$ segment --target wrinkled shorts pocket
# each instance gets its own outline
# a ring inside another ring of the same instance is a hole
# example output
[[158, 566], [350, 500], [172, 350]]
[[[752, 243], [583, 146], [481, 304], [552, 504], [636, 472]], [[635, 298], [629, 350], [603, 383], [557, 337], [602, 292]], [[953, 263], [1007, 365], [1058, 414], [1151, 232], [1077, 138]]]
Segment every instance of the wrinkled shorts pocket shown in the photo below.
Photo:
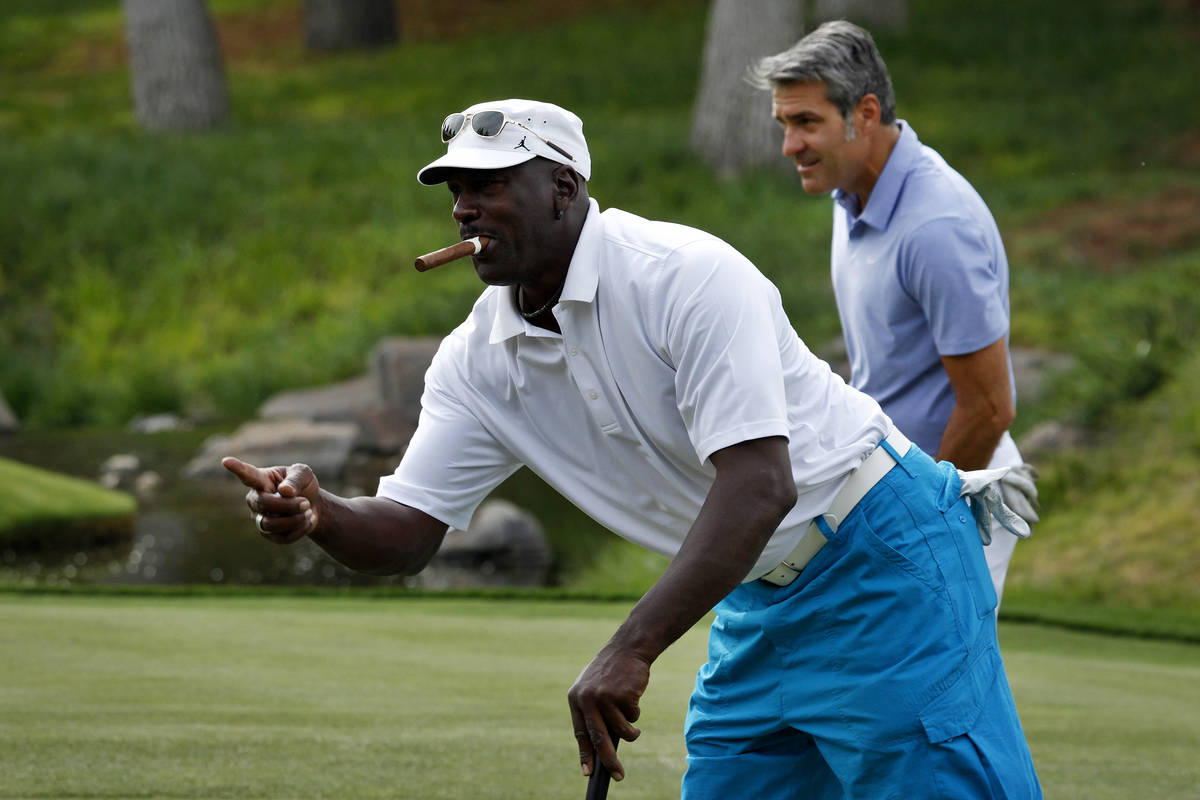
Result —
[[987, 647], [935, 697], [922, 710], [919, 717], [930, 745], [931, 782], [937, 787], [937, 797], [968, 797], [974, 800], [1042, 800], [1042, 791], [1019, 720], [997, 648], [993, 645]]
[[985, 702], [1002, 670], [1000, 656], [994, 647], [986, 647], [962, 670], [921, 710], [919, 717], [930, 743], [945, 741], [964, 734], [973, 726], [980, 716]]

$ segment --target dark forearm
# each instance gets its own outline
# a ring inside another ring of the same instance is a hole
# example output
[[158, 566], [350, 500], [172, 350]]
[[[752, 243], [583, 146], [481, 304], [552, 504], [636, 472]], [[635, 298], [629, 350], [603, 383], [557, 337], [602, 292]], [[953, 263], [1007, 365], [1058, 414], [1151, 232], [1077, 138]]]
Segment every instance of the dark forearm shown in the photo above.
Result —
[[606, 646], [592, 660], [567, 693], [584, 773], [589, 774], [598, 758], [619, 781], [624, 774], [610, 737], [615, 736], [632, 741], [641, 733], [633, 724], [640, 716], [639, 702], [648, 684], [651, 663], [746, 577], [770, 537], [796, 500], [786, 439], [776, 437], [753, 440], [725, 448], [710, 456], [717, 473], [703, 505], [677, 555], [663, 575], [640, 600]]
[[308, 536], [331, 556], [344, 565], [359, 572], [380, 575], [417, 573], [429, 562], [442, 542], [447, 526], [423, 512], [381, 497], [342, 498], [322, 490], [317, 505], [318, 525]]
[[718, 475], [699, 514], [681, 548], [664, 574], [637, 604], [610, 644], [632, 650], [650, 662], [681, 636], [745, 578], [767, 542], [796, 500], [785, 441], [772, 439], [742, 445], [766, 443], [774, 452], [774, 461], [741, 460], [731, 462], [724, 450], [725, 460], [714, 454], [714, 464], [718, 464]]
[[999, 417], [985, 413], [972, 414], [960, 407], [956, 407], [948, 422], [939, 445], [936, 459], [948, 461], [963, 470], [983, 469], [987, 467], [1004, 432], [1008, 429], [1010, 417]]

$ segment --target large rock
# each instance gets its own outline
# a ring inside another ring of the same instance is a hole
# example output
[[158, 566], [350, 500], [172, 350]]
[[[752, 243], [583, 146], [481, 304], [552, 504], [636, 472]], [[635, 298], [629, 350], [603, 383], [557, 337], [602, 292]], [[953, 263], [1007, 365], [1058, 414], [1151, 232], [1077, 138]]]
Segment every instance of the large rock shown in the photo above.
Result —
[[1049, 419], [1035, 426], [1019, 440], [1018, 446], [1024, 461], [1035, 464], [1056, 453], [1084, 448], [1092, 445], [1091, 438], [1083, 428], [1071, 424]]
[[1032, 402], [1040, 399], [1049, 384], [1049, 380], [1052, 376], [1073, 366], [1075, 362], [1074, 357], [1066, 353], [1020, 348], [1010, 348], [1010, 354], [1019, 402]]
[[369, 359], [369, 372], [384, 407], [398, 416], [401, 422], [415, 426], [418, 420], [420, 409], [420, 400], [424, 387], [424, 376], [442, 340], [435, 337], [413, 338], [389, 337], [380, 341], [373, 350]]
[[313, 388], [284, 391], [269, 398], [260, 408], [258, 413], [261, 418], [270, 420], [297, 419], [325, 422], [354, 422], [359, 411], [377, 406], [381, 401], [373, 380], [366, 375], [352, 380]]
[[344, 478], [351, 453], [357, 451], [391, 456], [402, 452], [417, 427], [425, 374], [441, 340], [435, 337], [412, 338], [392, 337], [380, 341], [368, 357], [368, 373], [357, 378], [329, 385], [282, 392], [268, 399], [259, 410], [260, 421], [249, 423], [230, 436], [211, 438], [183, 472], [189, 478], [217, 477], [226, 474], [218, 462], [223, 455], [233, 455], [257, 465], [276, 465], [300, 462], [309, 464], [320, 477]]
[[417, 576], [416, 585], [428, 588], [463, 588], [487, 586], [541, 586], [548, 582], [552, 560], [552, 551], [536, 518], [530, 513], [505, 500], [489, 499], [480, 506], [466, 531], [450, 529], [434, 560]]
[[359, 431], [354, 445], [357, 450], [389, 454], [399, 452], [412, 436], [416, 426], [407, 422], [407, 415], [398, 413], [385, 407], [375, 378], [369, 374], [351, 380], [320, 387], [285, 391], [271, 397], [259, 410], [259, 418], [276, 421], [297, 420], [354, 424]]
[[17, 417], [6, 402], [2, 393], [0, 393], [0, 435], [15, 432], [19, 429], [19, 421]]
[[212, 478], [230, 475], [220, 464], [221, 457], [230, 455], [258, 466], [289, 465], [296, 462], [308, 464], [319, 477], [341, 478], [360, 432], [358, 426], [352, 423], [319, 423], [291, 419], [252, 422], [242, 426], [233, 435], [210, 437], [200, 452], [183, 470], [187, 478]]
[[368, 357], [368, 373], [351, 380], [324, 386], [286, 391], [273, 396], [259, 409], [259, 417], [269, 420], [303, 420], [311, 422], [353, 423], [360, 430], [354, 446], [359, 450], [383, 454], [398, 454], [411, 438], [418, 421], [425, 374], [441, 340], [433, 337], [419, 338], [390, 337], [379, 342]]

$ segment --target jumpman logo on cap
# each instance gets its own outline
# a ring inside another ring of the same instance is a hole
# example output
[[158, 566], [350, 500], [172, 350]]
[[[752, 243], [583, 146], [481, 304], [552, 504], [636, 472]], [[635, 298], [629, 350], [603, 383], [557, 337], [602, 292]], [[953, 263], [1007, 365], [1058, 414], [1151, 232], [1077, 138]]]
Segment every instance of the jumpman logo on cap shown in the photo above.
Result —
[[528, 151], [533, 152], [527, 146], [525, 142], [527, 137], [523, 136], [520, 142], [512, 149], [524, 149]]

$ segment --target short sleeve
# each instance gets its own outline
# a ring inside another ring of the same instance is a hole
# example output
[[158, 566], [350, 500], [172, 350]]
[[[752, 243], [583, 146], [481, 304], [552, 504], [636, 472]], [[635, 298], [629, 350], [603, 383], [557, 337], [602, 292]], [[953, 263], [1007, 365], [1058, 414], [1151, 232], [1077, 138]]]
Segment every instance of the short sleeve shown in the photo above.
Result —
[[988, 238], [980, 226], [966, 219], [943, 217], [931, 221], [913, 231], [902, 250], [900, 264], [902, 283], [923, 311], [939, 355], [961, 355], [981, 350], [1007, 334], [1009, 323], [1004, 301], [1007, 287]]
[[430, 370], [421, 402], [422, 406], [417, 429], [394, 473], [383, 477], [376, 494], [419, 509], [455, 528], [465, 530], [478, 506], [491, 491], [519, 468], [520, 464], [497, 440], [474, 414], [434, 377], [437, 360]]
[[789, 437], [787, 408], [776, 323], [781, 306], [777, 290], [749, 261], [722, 242], [690, 244], [671, 257], [684, 260], [665, 287], [664, 304], [667, 314], [667, 343], [676, 371], [676, 403], [698, 457], [703, 462], [716, 450], [744, 441], [771, 436]]

